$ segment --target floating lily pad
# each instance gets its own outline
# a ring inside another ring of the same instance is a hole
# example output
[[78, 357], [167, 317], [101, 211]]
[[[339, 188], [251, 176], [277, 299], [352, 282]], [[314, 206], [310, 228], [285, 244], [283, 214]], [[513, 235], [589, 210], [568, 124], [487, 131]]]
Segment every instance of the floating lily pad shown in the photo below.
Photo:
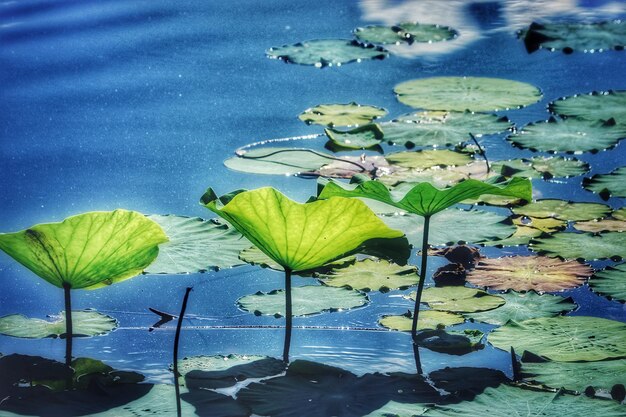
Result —
[[238, 257], [240, 251], [248, 247], [252, 244], [231, 226], [223, 222], [216, 220], [206, 221], [200, 218], [195, 218], [171, 215], [152, 215], [147, 217], [160, 225], [170, 240], [160, 245], [158, 258], [143, 272], [150, 274], [182, 274], [202, 272], [227, 268], [244, 264]]
[[[359, 291], [342, 288], [338, 288], [323, 286], [301, 286], [303, 287], [292, 287], [293, 311], [293, 316], [306, 316], [328, 311], [338, 311], [347, 310], [363, 306], [369, 302], [366, 296]], [[256, 315], [273, 315], [277, 317], [282, 317], [285, 313], [285, 295], [283, 290], [275, 290], [268, 293], [258, 292], [255, 294], [245, 296], [237, 300], [237, 304], [242, 310], [254, 313]]]
[[589, 284], [593, 291], [617, 300], [623, 303], [626, 302], [626, 264], [622, 263], [615, 266], [610, 266], [601, 271], [598, 272], [590, 279]]
[[308, 124], [317, 124], [330, 127], [337, 126], [351, 126], [367, 124], [373, 120], [385, 116], [388, 112], [383, 108], [355, 103], [355, 101], [347, 104], [321, 104], [306, 110], [297, 117], [301, 120]]
[[612, 212], [611, 215], [614, 218], [618, 220], [626, 221], [626, 207], [623, 207], [619, 209]]
[[613, 49], [618, 50], [623, 50], [626, 43], [626, 22], [615, 20], [596, 23], [584, 23], [556, 22], [541, 24], [534, 22], [521, 34], [528, 52], [531, 53], [539, 49], [546, 49], [550, 51], [558, 50], [568, 54], [574, 51], [589, 52], [601, 52]]
[[472, 155], [468, 153], [459, 152], [448, 150], [421, 150], [419, 151], [412, 151], [393, 153], [386, 156], [387, 161], [394, 165], [406, 168], [417, 169], [424, 169], [436, 166], [446, 166], [465, 165], [473, 161]]
[[573, 310], [576, 306], [570, 299], [548, 294], [544, 294], [540, 295], [533, 291], [522, 293], [512, 291], [502, 294], [497, 294], [507, 302], [503, 305], [495, 309], [483, 312], [471, 313], [464, 314], [464, 317], [477, 321], [500, 326], [511, 320], [518, 322], [533, 318], [550, 317], [558, 315], [565, 312]]
[[[378, 181], [397, 190], [410, 190], [415, 184], [420, 183], [427, 182], [437, 188], [443, 189], [453, 186], [469, 179], [480, 180], [498, 176], [495, 172], [487, 173], [487, 168], [484, 161], [478, 161], [466, 165], [442, 167], [437, 166], [426, 169], [410, 169], [399, 167], [389, 173], [377, 178]], [[468, 201], [472, 199], [467, 199], [462, 202]], [[495, 196], [489, 197], [500, 198]], [[474, 200], [478, 200], [477, 196]], [[486, 195], [481, 197], [488, 197]]]
[[363, 291], [381, 291], [386, 292], [390, 290], [407, 288], [417, 284], [419, 280], [416, 267], [410, 266], [401, 266], [382, 260], [365, 259], [342, 268], [335, 268], [327, 274], [319, 276], [325, 285], [336, 287], [346, 287]]
[[626, 125], [617, 125], [614, 120], [606, 121], [590, 121], [574, 118], [559, 120], [551, 116], [550, 120], [530, 123], [507, 137], [507, 140], [517, 147], [534, 151], [579, 153], [586, 152], [596, 152], [612, 148], [622, 139], [626, 137]]
[[515, 233], [506, 239], [485, 242], [481, 242], [486, 246], [510, 246], [527, 245], [533, 239], [541, 236], [547, 233], [552, 233], [567, 228], [567, 221], [549, 217], [545, 218], [522, 216], [513, 216], [511, 219], [516, 228]]
[[393, 26], [369, 26], [355, 29], [354, 34], [356, 38], [364, 42], [378, 44], [392, 44], [420, 42], [432, 43], [454, 39], [458, 34], [455, 30], [448, 27], [434, 24], [404, 23]]
[[518, 177], [551, 179], [552, 178], [567, 178], [584, 174], [589, 171], [589, 164], [574, 158], [566, 158], [558, 156], [554, 157], [548, 157], [538, 156], [536, 157], [493, 162], [491, 168], [495, 171], [506, 177]]
[[[0, 334], [16, 337], [25, 338], [31, 338], [64, 337], [66, 333], [66, 328], [65, 313], [61, 312], [58, 316], [53, 316], [53, 321], [31, 318], [18, 314], [8, 315], [0, 318]], [[72, 310], [73, 337], [87, 337], [107, 334], [119, 326], [116, 319], [93, 310], [84, 310], [76, 311]]]
[[302, 172], [314, 171], [333, 160], [333, 156], [309, 149], [267, 147], [249, 150], [242, 154], [228, 159], [224, 162], [225, 166], [233, 170], [243, 172], [259, 174], [284, 175], [296, 175]]
[[626, 323], [601, 318], [581, 316], [559, 316], [555, 317], [532, 319], [519, 322], [512, 321], [501, 327], [496, 329], [488, 336], [489, 342], [495, 346], [508, 352], [512, 346], [518, 353], [526, 350], [555, 361], [571, 362], [586, 361], [595, 361], [622, 358], [626, 357], [626, 346], [623, 342], [626, 337]]
[[604, 92], [594, 92], [566, 97], [556, 100], [549, 104], [550, 111], [563, 117], [574, 117], [590, 121], [608, 121], [612, 119], [618, 124], [626, 126], [626, 91], [608, 91]]
[[578, 222], [574, 223], [574, 228], [581, 231], [586, 232], [596, 233], [607, 232], [622, 232], [626, 231], [626, 221], [622, 220], [612, 219], [601, 219], [599, 220], [594, 220], [582, 222]]
[[589, 179], [585, 178], [582, 185], [588, 190], [598, 194], [606, 201], [609, 197], [619, 197], [626, 198], [626, 167], [621, 167], [608, 174], [603, 174], [595, 175]]
[[561, 257], [567, 259], [580, 259], [589, 260], [626, 258], [626, 234], [617, 232], [609, 232], [598, 235], [586, 233], [576, 233], [558, 232], [553, 235], [544, 237], [531, 241], [530, 245], [530, 249], [536, 252], [552, 257]]
[[352, 62], [359, 62], [372, 59], [381, 60], [388, 56], [388, 52], [382, 47], [371, 45], [365, 45], [355, 40], [335, 39], [323, 39], [321, 40], [312, 40], [284, 46], [271, 48], [265, 52], [269, 58], [276, 59], [289, 63], [304, 65], [310, 65], [318, 67], [337, 66]]
[[367, 149], [379, 146], [383, 137], [383, 133], [378, 124], [367, 124], [348, 131], [341, 131], [330, 128], [325, 129], [325, 133], [330, 140], [332, 144], [339, 148], [350, 149]]
[[[499, 296], [491, 295], [484, 291], [472, 288], [457, 286], [449, 286], [447, 287], [431, 287], [424, 290], [422, 294], [421, 302], [427, 304], [431, 309], [435, 310], [453, 312], [457, 313], [461, 312], [465, 313], [492, 310], [504, 304], [505, 300]], [[415, 292], [410, 292], [409, 297], [415, 301]]]
[[[436, 329], [440, 326], [449, 326], [462, 323], [465, 321], [462, 315], [443, 311], [429, 310], [421, 310], [419, 313], [418, 330], [431, 329]], [[392, 330], [410, 332], [412, 328], [412, 316], [408, 315], [388, 315], [379, 319], [379, 324], [384, 327]]]
[[486, 287], [496, 290], [505, 290], [526, 291], [533, 290], [539, 292], [552, 292], [575, 288], [583, 284], [587, 278], [593, 274], [593, 269], [587, 265], [574, 261], [564, 261], [557, 259], [539, 256], [514, 256], [498, 258], [486, 259], [481, 260], [475, 269], [467, 273], [467, 281], [477, 286]]
[[539, 218], [546, 218], [550, 217], [562, 220], [571, 221], [583, 221], [597, 219], [604, 217], [611, 212], [611, 208], [607, 205], [595, 203], [573, 202], [556, 199], [539, 200], [521, 207], [516, 207], [512, 209], [515, 214]]
[[361, 174], [371, 178], [377, 178], [388, 173], [393, 172], [394, 168], [386, 160], [383, 156], [371, 155], [361, 155], [357, 156], [343, 156], [335, 159], [322, 167], [312, 174], [330, 178], [342, 178], [349, 179], [358, 174]]
[[542, 93], [538, 88], [526, 83], [511, 80], [492, 78], [470, 77], [432, 77], [407, 81], [396, 85], [394, 89], [399, 101], [411, 107], [432, 110], [442, 110], [483, 112], [503, 110], [518, 108], [535, 103], [542, 98]]

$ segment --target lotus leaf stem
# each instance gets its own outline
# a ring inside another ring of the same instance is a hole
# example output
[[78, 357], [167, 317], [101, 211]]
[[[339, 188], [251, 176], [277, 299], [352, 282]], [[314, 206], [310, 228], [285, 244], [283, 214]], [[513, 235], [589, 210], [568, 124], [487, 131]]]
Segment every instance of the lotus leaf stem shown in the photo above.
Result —
[[182, 328], [182, 323], [186, 309], [190, 291], [192, 290], [192, 287], [187, 287], [186, 290], [177, 324], [175, 335], [174, 343], [173, 356], [173, 370], [175, 382], [175, 389], [177, 412], [177, 416], [180, 417], [182, 416], [180, 393], [179, 379], [180, 375], [178, 369], [178, 352], [181, 328]]
[[426, 276], [428, 253], [428, 240], [430, 217], [430, 216], [424, 216], [424, 224], [423, 233], [422, 250], [421, 261], [420, 278], [417, 291], [416, 290], [415, 305], [413, 315], [411, 334], [414, 342], [417, 334], [417, 327], [419, 314], [420, 302]]
[[[71, 366], [72, 358], [73, 329], [72, 317], [71, 296], [71, 284], [64, 282], [63, 285], [64, 292], [65, 310], [65, 314], [66, 330], [65, 334], [66, 342], [65, 364], [68, 368]], [[72, 376], [71, 375], [67, 377], [66, 385], [69, 389], [72, 385]]]
[[285, 363], [289, 363], [289, 353], [291, 341], [291, 336], [293, 324], [292, 323], [292, 303], [291, 284], [291, 280], [292, 270], [288, 268], [285, 268], [285, 306], [286, 304], [285, 317], [286, 321], [285, 328], [285, 333], [283, 353], [283, 360]]

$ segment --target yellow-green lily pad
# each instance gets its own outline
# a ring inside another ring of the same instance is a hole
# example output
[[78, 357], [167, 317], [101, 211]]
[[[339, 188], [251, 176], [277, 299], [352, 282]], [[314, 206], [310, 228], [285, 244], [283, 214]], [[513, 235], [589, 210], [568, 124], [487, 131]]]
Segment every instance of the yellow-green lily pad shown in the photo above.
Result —
[[320, 275], [319, 277], [325, 285], [335, 287], [346, 287], [363, 291], [377, 291], [386, 292], [390, 290], [400, 289], [404, 289], [417, 284], [419, 280], [417, 273], [417, 268], [409, 265], [405, 266], [400, 266], [383, 260], [364, 259], [360, 261], [343, 267], [332, 269], [329, 273]]
[[344, 104], [321, 104], [306, 110], [298, 116], [300, 120], [308, 124], [316, 124], [330, 127], [341, 126], [357, 126], [370, 123], [372, 120], [384, 117], [388, 112], [384, 109], [379, 107], [368, 105], [362, 105], [355, 102]]
[[[431, 309], [435, 310], [459, 313], [467, 313], [491, 310], [497, 308], [505, 303], [504, 299], [495, 295], [491, 295], [484, 291], [472, 288], [457, 286], [447, 286], [445, 287], [431, 287], [424, 290], [422, 294], [421, 302], [426, 303]], [[415, 300], [415, 291], [408, 295], [413, 300]]]
[[[9, 336], [23, 338], [35, 338], [33, 339], [65, 337], [66, 333], [66, 327], [65, 312], [61, 312], [58, 316], [51, 316], [52, 321], [33, 318], [29, 318], [20, 314], [14, 314], [0, 317], [0, 333]], [[117, 328], [118, 324], [117, 320], [112, 317], [98, 312], [94, 310], [80, 310], [78, 311], [72, 311], [73, 337], [88, 337], [107, 334]]]

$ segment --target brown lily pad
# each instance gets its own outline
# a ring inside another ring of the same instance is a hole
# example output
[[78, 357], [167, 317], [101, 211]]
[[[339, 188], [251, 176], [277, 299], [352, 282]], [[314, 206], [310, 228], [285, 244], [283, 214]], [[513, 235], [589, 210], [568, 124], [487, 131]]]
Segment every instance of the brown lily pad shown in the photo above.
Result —
[[575, 222], [574, 227], [578, 230], [586, 232], [598, 233], [605, 232], [622, 232], [626, 231], [626, 221], [622, 220], [612, 219], [603, 219], [599, 220], [595, 220], [580, 222]]

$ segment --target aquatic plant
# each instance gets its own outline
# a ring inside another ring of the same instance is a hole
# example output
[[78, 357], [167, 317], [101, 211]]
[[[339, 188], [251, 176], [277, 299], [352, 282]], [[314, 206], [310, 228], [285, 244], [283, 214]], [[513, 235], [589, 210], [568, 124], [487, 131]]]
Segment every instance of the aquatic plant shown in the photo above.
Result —
[[218, 198], [211, 188], [201, 198], [202, 204], [229, 222], [269, 257], [284, 269], [285, 285], [285, 311], [286, 327], [283, 354], [283, 360], [288, 363], [292, 324], [292, 306], [291, 277], [293, 272], [309, 270], [358, 251], [365, 242], [378, 238], [389, 239], [402, 237], [404, 233], [388, 228], [362, 201], [338, 197], [302, 204], [292, 201], [274, 188], [267, 187], [249, 191], [237, 190]]

